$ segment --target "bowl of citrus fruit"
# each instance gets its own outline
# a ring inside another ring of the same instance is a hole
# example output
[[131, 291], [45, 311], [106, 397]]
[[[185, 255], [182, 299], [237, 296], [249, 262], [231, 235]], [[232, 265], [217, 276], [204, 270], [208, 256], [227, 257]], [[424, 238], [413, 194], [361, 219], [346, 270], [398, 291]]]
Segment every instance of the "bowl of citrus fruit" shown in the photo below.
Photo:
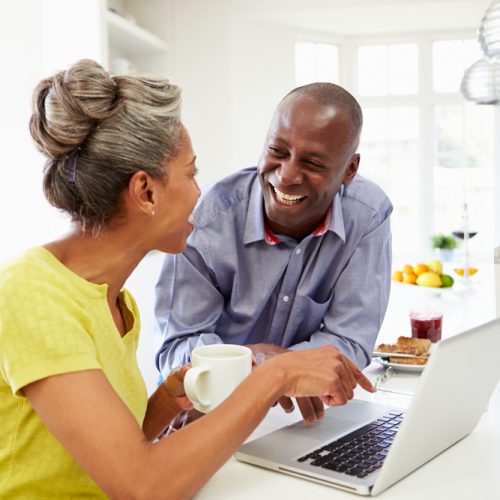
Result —
[[454, 282], [453, 276], [443, 273], [443, 267], [442, 262], [438, 259], [431, 259], [425, 263], [418, 263], [414, 265], [406, 264], [400, 269], [393, 271], [392, 276], [393, 281], [409, 285], [414, 285], [419, 287], [436, 288], [449, 288], [453, 286]]

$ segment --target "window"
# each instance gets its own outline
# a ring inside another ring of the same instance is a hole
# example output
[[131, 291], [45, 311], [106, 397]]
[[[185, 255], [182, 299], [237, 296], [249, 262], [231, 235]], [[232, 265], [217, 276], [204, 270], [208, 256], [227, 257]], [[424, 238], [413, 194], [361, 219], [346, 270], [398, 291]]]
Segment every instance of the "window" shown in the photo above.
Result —
[[458, 92], [464, 71], [475, 62], [482, 57], [482, 54], [479, 45], [475, 39], [468, 39], [466, 40], [455, 40], [435, 41], [433, 44], [432, 64], [433, 68], [433, 91], [438, 92], [447, 93]]
[[404, 95], [415, 94], [418, 90], [418, 48], [416, 44], [406, 44], [376, 45], [361, 46], [358, 51], [358, 87], [360, 95], [365, 96]]
[[[461, 228], [464, 202], [468, 204], [470, 230], [479, 232], [471, 241], [471, 252], [484, 253], [493, 249], [494, 170], [493, 166], [494, 130], [494, 108], [466, 102], [459, 92], [463, 71], [482, 56], [479, 45], [474, 38], [434, 39], [431, 35], [423, 34], [410, 39], [368, 44], [354, 37], [346, 47], [354, 50], [352, 65], [357, 71], [351, 75], [350, 85], [339, 81], [358, 98], [363, 109], [365, 121], [360, 148], [361, 158], [360, 173], [374, 180], [387, 192], [394, 204], [392, 223], [394, 252], [401, 254], [431, 252], [430, 235], [439, 232], [450, 233]], [[338, 76], [338, 61], [340, 48], [312, 43], [296, 44], [297, 84], [328, 78], [319, 77], [319, 70], [330, 71], [334, 76], [328, 81], [335, 81]]]
[[299, 86], [314, 82], [322, 81], [325, 82], [338, 83], [339, 79], [338, 62], [338, 47], [334, 45], [321, 43], [298, 42], [295, 46], [295, 77], [296, 85]]
[[419, 116], [417, 107], [370, 107], [365, 109], [364, 116], [363, 140], [360, 150], [361, 156], [360, 173], [378, 183], [390, 196], [394, 206], [394, 214], [392, 218], [392, 231], [398, 238], [398, 242], [407, 242], [410, 246], [418, 244], [416, 237], [418, 230], [418, 189], [419, 183], [418, 160], [418, 138]]
[[[455, 103], [438, 102], [434, 107], [435, 137], [434, 194], [434, 226], [436, 232], [450, 232], [461, 228], [462, 224], [463, 205], [467, 202], [469, 215], [469, 229], [478, 233], [470, 242], [470, 248], [472, 252], [480, 253], [493, 248], [494, 223], [493, 218], [494, 194], [493, 142], [494, 120], [493, 107], [469, 103], [459, 97]], [[457, 93], [465, 70], [483, 56], [476, 39], [454, 39], [434, 42], [432, 47], [433, 67], [433, 89], [435, 93], [445, 93], [452, 95]]]
[[493, 140], [494, 120], [493, 107], [466, 103], [462, 104], [442, 105], [435, 106], [436, 138], [436, 163], [434, 171], [434, 187], [435, 223], [436, 232], [448, 232], [461, 229], [463, 205], [467, 201], [469, 216], [469, 229], [478, 233], [470, 242], [471, 251], [478, 252], [493, 248], [493, 217], [494, 197]]

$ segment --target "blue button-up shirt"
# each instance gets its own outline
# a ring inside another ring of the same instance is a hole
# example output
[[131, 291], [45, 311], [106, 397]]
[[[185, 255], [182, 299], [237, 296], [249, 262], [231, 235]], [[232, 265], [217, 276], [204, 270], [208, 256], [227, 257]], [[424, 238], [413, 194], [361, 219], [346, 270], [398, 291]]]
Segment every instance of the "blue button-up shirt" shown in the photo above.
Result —
[[310, 235], [299, 242], [289, 236], [277, 235], [281, 242], [273, 246], [265, 241], [263, 197], [256, 169], [249, 167], [219, 182], [202, 198], [194, 213], [195, 229], [189, 238], [184, 254], [166, 256], [156, 290], [156, 317], [162, 343], [157, 354], [157, 366], [165, 376], [174, 367], [189, 362], [191, 350], [200, 345], [223, 342], [236, 344], [271, 343], [295, 350], [333, 344], [362, 368], [368, 364], [386, 310], [390, 288], [391, 248], [390, 217], [392, 203], [378, 186], [358, 174], [347, 187], [343, 187], [333, 200], [331, 221], [327, 231], [321, 236]]

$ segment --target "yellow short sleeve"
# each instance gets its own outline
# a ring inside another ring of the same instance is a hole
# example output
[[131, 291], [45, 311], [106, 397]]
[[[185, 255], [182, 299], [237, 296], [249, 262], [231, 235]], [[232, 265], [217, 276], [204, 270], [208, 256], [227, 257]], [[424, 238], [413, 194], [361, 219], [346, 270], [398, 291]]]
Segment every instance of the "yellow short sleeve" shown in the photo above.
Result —
[[43, 266], [33, 266], [26, 262], [24, 266], [14, 266], [8, 269], [1, 275], [0, 290], [0, 343], [1, 347], [0, 362], [0, 373], [16, 395], [20, 395], [19, 390], [27, 384], [51, 375], [83, 370], [99, 368], [94, 343], [85, 328], [87, 314], [83, 303], [79, 301], [77, 294], [71, 292], [71, 287], [62, 286], [58, 277], [47, 275], [46, 270]]

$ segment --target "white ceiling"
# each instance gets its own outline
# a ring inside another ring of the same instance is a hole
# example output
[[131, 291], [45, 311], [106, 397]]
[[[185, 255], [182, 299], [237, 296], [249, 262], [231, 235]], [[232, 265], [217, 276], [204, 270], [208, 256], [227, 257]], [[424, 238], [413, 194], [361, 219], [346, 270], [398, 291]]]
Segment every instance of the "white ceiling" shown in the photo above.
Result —
[[492, 0], [252, 0], [232, 0], [232, 4], [237, 4], [241, 14], [263, 21], [295, 26], [308, 30], [330, 32], [347, 35], [394, 33], [411, 31], [452, 30], [477, 27]]
[[218, 11], [225, 17], [228, 13], [232, 16], [297, 27], [308, 30], [347, 35], [394, 33], [400, 33], [412, 31], [422, 31], [476, 29], [492, 0], [114, 0], [139, 4], [144, 2], [153, 3], [166, 2], [188, 4], [195, 10], [197, 2], [205, 4], [209, 1], [214, 14]]

